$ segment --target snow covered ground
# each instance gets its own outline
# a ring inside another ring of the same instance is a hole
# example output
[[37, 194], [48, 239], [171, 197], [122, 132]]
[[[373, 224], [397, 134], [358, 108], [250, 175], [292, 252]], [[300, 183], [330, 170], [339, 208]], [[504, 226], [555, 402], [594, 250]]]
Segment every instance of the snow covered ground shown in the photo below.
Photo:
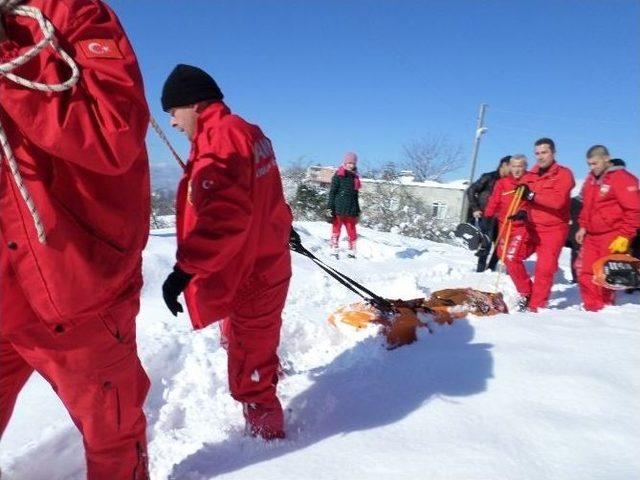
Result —
[[[174, 319], [163, 305], [159, 287], [172, 265], [176, 237], [169, 231], [155, 231], [145, 252], [145, 284], [138, 326], [140, 354], [153, 383], [146, 405], [152, 479], [402, 479], [531, 479], [630, 480], [640, 478], [640, 316], [639, 295], [619, 295], [619, 305], [597, 314], [580, 311], [577, 288], [569, 283], [568, 251], [563, 253], [549, 309], [537, 314], [519, 313], [486, 318], [471, 317], [429, 332], [422, 328], [417, 343], [387, 352], [374, 329], [356, 332], [344, 327], [336, 331], [325, 319], [337, 307], [357, 298], [325, 275], [306, 258], [295, 255], [293, 281], [285, 313], [280, 355], [287, 374], [278, 388], [287, 412], [287, 440], [270, 443], [244, 437], [241, 409], [227, 394], [225, 353], [220, 347], [217, 327], [193, 333], [185, 316]], [[496, 287], [496, 273], [472, 273], [476, 258], [461, 248], [362, 229], [358, 260], [341, 260], [338, 267], [375, 291], [392, 298], [425, 296], [434, 289], [468, 286], [491, 291]], [[81, 439], [50, 387], [34, 374], [20, 396], [14, 416], [0, 444], [3, 480], [72, 480], [85, 478]], [[323, 256], [328, 238], [328, 224], [300, 222], [297, 226], [305, 245]], [[505, 276], [500, 283], [509, 304], [515, 303], [514, 288]]]

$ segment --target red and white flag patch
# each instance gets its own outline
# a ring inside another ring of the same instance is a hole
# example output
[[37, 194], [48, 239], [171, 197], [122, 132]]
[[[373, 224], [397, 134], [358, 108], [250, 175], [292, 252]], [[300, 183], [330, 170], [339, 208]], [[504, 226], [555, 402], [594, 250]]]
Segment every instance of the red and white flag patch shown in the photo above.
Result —
[[84, 54], [88, 58], [99, 58], [120, 59], [124, 58], [115, 41], [111, 39], [91, 39], [89, 40], [83, 40], [79, 42], [81, 48]]

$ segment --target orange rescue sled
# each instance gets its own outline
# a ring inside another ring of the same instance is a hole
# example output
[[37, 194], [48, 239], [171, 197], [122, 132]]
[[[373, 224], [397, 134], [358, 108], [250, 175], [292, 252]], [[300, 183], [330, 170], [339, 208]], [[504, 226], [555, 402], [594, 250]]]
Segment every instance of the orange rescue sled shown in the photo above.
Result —
[[612, 290], [623, 290], [640, 287], [640, 259], [627, 254], [611, 254], [598, 259], [593, 265], [593, 282], [601, 287]]
[[385, 312], [366, 302], [359, 302], [343, 306], [330, 315], [329, 322], [334, 325], [341, 323], [360, 329], [372, 324], [381, 325], [389, 348], [393, 348], [414, 342], [417, 338], [416, 328], [428, 325], [417, 317], [419, 313], [428, 315], [436, 322], [440, 324], [451, 324], [455, 319], [462, 318], [470, 314], [481, 316], [488, 316], [509, 312], [501, 293], [483, 292], [469, 288], [439, 290], [432, 293], [429, 298], [420, 298], [409, 300], [388, 300], [394, 307], [394, 312]]

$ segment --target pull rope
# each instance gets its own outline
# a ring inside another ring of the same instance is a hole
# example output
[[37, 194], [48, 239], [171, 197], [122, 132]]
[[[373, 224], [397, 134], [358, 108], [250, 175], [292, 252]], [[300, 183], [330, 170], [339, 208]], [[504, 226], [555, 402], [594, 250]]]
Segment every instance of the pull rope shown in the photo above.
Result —
[[311, 252], [302, 245], [301, 240], [298, 233], [292, 228], [291, 231], [289, 245], [291, 250], [308, 257], [329, 275], [344, 286], [384, 313], [389, 314], [394, 313], [396, 310], [393, 304], [384, 298], [374, 293], [354, 280], [321, 261]]
[[[15, 0], [0, 1], [0, 13], [31, 18], [37, 21], [43, 36], [41, 40], [28, 50], [16, 58], [0, 64], [0, 76], [29, 89], [46, 92], [60, 92], [70, 89], [77, 83], [80, 74], [77, 64], [63, 49], [58, 46], [53, 25], [44, 16], [40, 10], [34, 7], [24, 6], [15, 6], [19, 2]], [[48, 84], [29, 80], [12, 73], [17, 68], [38, 55], [49, 44], [53, 49], [71, 69], [71, 74], [69, 79], [61, 83], [55, 84]], [[0, 121], [0, 144], [6, 161], [15, 183], [30, 213], [37, 232], [38, 239], [41, 244], [46, 244], [46, 235], [42, 220], [31, 195], [24, 182], [12, 149], [11, 148], [5, 131]], [[0, 158], [0, 171], [2, 167], [2, 158]]]
[[150, 124], [155, 131], [168, 148], [176, 160], [183, 170], [186, 168], [186, 165], [179, 155], [173, 147], [168, 138], [162, 129], [153, 116], [150, 116]]

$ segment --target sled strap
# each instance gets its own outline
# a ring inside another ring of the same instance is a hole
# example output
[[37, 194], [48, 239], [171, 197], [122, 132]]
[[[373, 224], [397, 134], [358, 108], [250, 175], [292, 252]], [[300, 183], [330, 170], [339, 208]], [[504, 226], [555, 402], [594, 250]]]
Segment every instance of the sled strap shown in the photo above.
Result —
[[[43, 37], [40, 41], [20, 56], [5, 63], [0, 63], [0, 77], [4, 77], [13, 82], [28, 89], [47, 92], [61, 92], [72, 88], [77, 82], [79, 78], [79, 70], [75, 62], [58, 44], [56, 40], [54, 27], [49, 20], [45, 18], [40, 10], [34, 7], [24, 6], [16, 6], [18, 2], [14, 0], [0, 0], [0, 13], [28, 17], [38, 21]], [[71, 69], [70, 79], [58, 84], [48, 84], [32, 81], [11, 73], [15, 69], [37, 56], [47, 45], [51, 46]], [[30, 213], [37, 233], [38, 239], [41, 244], [46, 244], [46, 236], [43, 222], [31, 195], [24, 182], [12, 149], [9, 144], [8, 138], [2, 125], [0, 122], [0, 144], [3, 154], [15, 183]], [[2, 167], [2, 158], [0, 158], [0, 171]]]
[[502, 223], [496, 242], [497, 243], [505, 233], [508, 227], [511, 223], [508, 217], [516, 213], [521, 203], [523, 188], [519, 187], [509, 192], [514, 193]]
[[374, 293], [359, 283], [328, 265], [319, 259], [302, 245], [300, 241], [290, 242], [290, 248], [297, 253], [301, 254], [309, 258], [334, 279], [375, 307], [384, 312], [395, 312], [394, 306], [387, 300]]

